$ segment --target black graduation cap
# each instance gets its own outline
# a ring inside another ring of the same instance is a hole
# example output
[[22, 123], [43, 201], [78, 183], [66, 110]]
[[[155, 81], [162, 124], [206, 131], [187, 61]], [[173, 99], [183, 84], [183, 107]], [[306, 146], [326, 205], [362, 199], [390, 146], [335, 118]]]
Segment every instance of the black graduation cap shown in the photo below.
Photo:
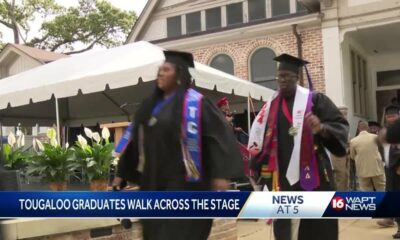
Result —
[[164, 51], [165, 58], [165, 62], [169, 62], [177, 65], [194, 68], [194, 59], [192, 54], [187, 52], [173, 51], [165, 50], [167, 51]]
[[400, 106], [392, 104], [392, 105], [387, 106], [385, 109], [385, 114], [400, 114]]
[[309, 62], [293, 56], [288, 54], [282, 54], [274, 58], [274, 60], [280, 63], [278, 69], [279, 70], [284, 70], [292, 72], [296, 74], [299, 74], [301, 67], [302, 67], [309, 63]]
[[307, 75], [308, 85], [310, 90], [313, 90], [313, 86], [310, 75], [306, 66], [309, 62], [293, 56], [288, 54], [282, 54], [274, 58], [274, 60], [280, 63], [279, 64], [278, 70], [283, 70], [292, 72], [296, 74], [299, 74], [302, 67], [304, 67]]

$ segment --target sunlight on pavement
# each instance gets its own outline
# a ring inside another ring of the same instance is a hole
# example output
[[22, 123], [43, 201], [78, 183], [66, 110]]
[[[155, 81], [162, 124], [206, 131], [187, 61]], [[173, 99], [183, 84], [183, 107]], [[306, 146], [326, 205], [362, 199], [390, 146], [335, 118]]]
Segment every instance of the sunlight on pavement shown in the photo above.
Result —
[[[354, 240], [358, 239], [367, 240], [391, 240], [393, 235], [396, 231], [396, 227], [386, 228], [379, 227], [376, 223], [377, 220], [360, 220], [353, 219], [349, 220], [340, 220], [339, 225], [339, 240]], [[243, 240], [274, 240], [273, 235], [272, 228], [266, 224], [265, 220], [254, 221], [250, 220], [242, 220], [238, 222], [238, 239]]]

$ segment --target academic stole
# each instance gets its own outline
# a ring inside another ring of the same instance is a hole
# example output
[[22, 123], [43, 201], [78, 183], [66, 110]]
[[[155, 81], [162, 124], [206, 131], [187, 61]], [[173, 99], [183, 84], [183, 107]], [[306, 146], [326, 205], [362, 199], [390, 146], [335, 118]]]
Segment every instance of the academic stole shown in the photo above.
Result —
[[186, 182], [197, 182], [201, 180], [202, 176], [202, 126], [201, 122], [202, 118], [202, 103], [203, 95], [192, 89], [188, 89], [185, 95], [183, 107], [182, 126], [182, 132], [181, 145], [184, 165], [186, 170]]
[[[196, 182], [201, 180], [202, 164], [202, 127], [201, 123], [202, 117], [202, 103], [203, 95], [192, 89], [188, 89], [185, 95], [183, 107], [182, 130], [181, 145], [184, 165], [186, 170], [186, 181], [191, 182]], [[137, 169], [139, 172], [143, 172], [145, 163], [144, 152], [144, 130], [142, 124], [138, 130], [139, 139], [137, 139], [139, 146], [139, 161]], [[125, 132], [115, 151], [119, 153], [123, 153], [128, 145], [132, 140], [132, 134], [134, 130], [133, 124], [130, 124], [128, 128]], [[153, 119], [155, 114], [157, 114], [166, 103], [156, 105], [155, 111], [153, 108]], [[149, 121], [150, 125], [155, 125], [158, 121]]]
[[[300, 180], [300, 186], [305, 190], [310, 191], [318, 187], [320, 183], [316, 155], [314, 148], [314, 140], [312, 130], [304, 123], [304, 116], [312, 112], [312, 92], [298, 86], [297, 88], [296, 95], [301, 94], [307, 94], [306, 106], [304, 111], [301, 113], [297, 106], [296, 99], [293, 111], [296, 121], [292, 123], [301, 131], [299, 136], [295, 136], [295, 144], [290, 161], [288, 169], [293, 166], [297, 169], [293, 174], [299, 176], [295, 176], [294, 181], [289, 181], [291, 185]], [[261, 162], [265, 157], [269, 156], [268, 165], [262, 167], [261, 173], [265, 175], [272, 174], [272, 191], [279, 191], [279, 177], [278, 152], [277, 121], [278, 116], [279, 104], [281, 101], [281, 96], [277, 96], [269, 105], [269, 109], [265, 109], [268, 113], [266, 125], [268, 127], [264, 138], [262, 151], [260, 156], [256, 161]], [[302, 117], [301, 121], [298, 121], [300, 113]], [[300, 151], [296, 157], [296, 151]], [[298, 150], [294, 149], [298, 146]]]
[[131, 135], [133, 131], [133, 125], [134, 124], [130, 123], [126, 130], [125, 130], [123, 135], [115, 149], [115, 152], [118, 153], [123, 153], [126, 149], [131, 140]]

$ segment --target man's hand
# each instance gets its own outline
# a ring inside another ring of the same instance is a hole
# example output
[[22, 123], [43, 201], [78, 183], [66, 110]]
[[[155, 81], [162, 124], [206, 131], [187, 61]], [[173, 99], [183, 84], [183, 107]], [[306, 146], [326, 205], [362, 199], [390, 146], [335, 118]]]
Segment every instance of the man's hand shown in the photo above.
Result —
[[314, 134], [320, 133], [322, 129], [322, 125], [319, 118], [315, 115], [311, 113], [308, 113], [305, 118], [306, 122], [311, 129]]
[[236, 132], [243, 132], [243, 129], [240, 127], [235, 127], [234, 130]]
[[225, 191], [230, 189], [230, 181], [226, 179], [218, 178], [212, 180], [212, 189], [215, 191]]

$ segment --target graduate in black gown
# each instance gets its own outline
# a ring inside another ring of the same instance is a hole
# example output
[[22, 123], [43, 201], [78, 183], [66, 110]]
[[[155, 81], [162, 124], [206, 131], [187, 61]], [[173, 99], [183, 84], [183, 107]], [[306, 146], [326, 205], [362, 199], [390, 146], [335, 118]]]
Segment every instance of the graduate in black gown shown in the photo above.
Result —
[[[388, 154], [384, 160], [388, 163], [385, 165], [386, 185], [386, 191], [391, 192], [400, 192], [400, 145], [396, 144], [389, 144], [389, 150]], [[388, 128], [382, 130], [383, 135], [387, 130], [387, 136], [388, 140], [392, 140], [388, 143], [393, 143], [395, 139], [391, 139], [390, 131], [393, 131], [393, 126], [395, 126], [396, 122], [400, 121], [400, 107], [396, 105], [391, 105], [386, 107], [384, 112], [385, 126]], [[388, 219], [378, 220], [378, 225], [385, 227], [390, 227], [395, 225], [394, 221], [397, 223], [398, 229], [396, 233], [393, 236], [394, 239], [400, 239], [400, 218], [386, 218]], [[380, 136], [381, 142], [386, 145], [387, 143], [384, 136]]]
[[218, 106], [218, 107], [224, 115], [226, 120], [231, 127], [238, 142], [242, 144], [247, 145], [248, 141], [248, 136], [243, 130], [241, 127], [236, 126], [234, 121], [235, 119], [234, 113], [231, 111], [228, 98], [226, 97], [222, 97], [224, 98], [219, 99], [216, 105]]
[[[284, 54], [274, 59], [280, 63], [277, 75], [277, 80], [279, 87], [279, 94], [276, 99], [278, 105], [276, 125], [277, 133], [276, 135], [278, 144], [277, 151], [278, 178], [279, 190], [275, 189], [273, 185], [273, 175], [265, 171], [270, 155], [264, 157], [256, 156], [253, 160], [253, 167], [255, 171], [259, 173], [260, 181], [265, 183], [269, 190], [283, 191], [305, 191], [299, 181], [293, 184], [289, 183], [287, 175], [289, 165], [294, 147], [294, 137], [301, 129], [294, 129], [292, 116], [290, 116], [293, 111], [295, 96], [297, 92], [299, 75], [302, 73], [301, 68], [307, 62], [286, 54]], [[305, 114], [303, 126], [309, 127], [312, 131], [312, 135], [314, 142], [314, 148], [316, 156], [316, 171], [319, 176], [319, 184], [311, 190], [316, 191], [335, 191], [335, 182], [333, 176], [331, 163], [326, 151], [326, 149], [335, 156], [342, 157], [346, 155], [346, 148], [348, 140], [348, 123], [334, 103], [326, 96], [320, 93], [312, 92], [312, 112]], [[280, 240], [289, 240], [293, 239], [304, 240], [338, 240], [338, 221], [335, 219], [324, 220], [318, 219], [301, 219], [299, 224], [298, 220], [282, 219], [274, 220], [274, 231], [275, 239]], [[271, 126], [266, 126], [265, 136], [271, 135]], [[300, 148], [305, 148], [307, 144], [302, 144]], [[251, 142], [248, 147], [251, 149]], [[293, 223], [296, 221], [297, 225]]]
[[[142, 191], [194, 191], [227, 190], [231, 187], [229, 179], [244, 177], [243, 165], [235, 138], [231, 129], [227, 124], [222, 113], [213, 103], [206, 98], [202, 98], [201, 107], [201, 131], [202, 159], [201, 180], [192, 182], [187, 181], [187, 172], [184, 164], [181, 144], [182, 130], [183, 106], [185, 95], [191, 84], [191, 78], [188, 68], [194, 66], [193, 57], [190, 53], [170, 51], [165, 51], [166, 61], [159, 67], [157, 86], [152, 96], [144, 100], [134, 117], [134, 128], [131, 141], [120, 158], [117, 169], [117, 175], [114, 185], [118, 185], [123, 180], [137, 183]], [[149, 219], [141, 221], [143, 228], [143, 239], [148, 240], [204, 240], [208, 238], [212, 224], [212, 219]]]
[[[400, 143], [400, 120], [396, 120], [398, 121], [392, 121], [392, 122], [385, 130], [380, 132], [380, 135], [384, 135], [382, 137], [384, 138], [383, 141], [393, 144], [397, 144]], [[394, 99], [397, 101], [392, 100], [392, 103], [391, 108], [395, 111], [396, 108], [400, 108], [400, 106], [398, 103], [398, 99]]]

